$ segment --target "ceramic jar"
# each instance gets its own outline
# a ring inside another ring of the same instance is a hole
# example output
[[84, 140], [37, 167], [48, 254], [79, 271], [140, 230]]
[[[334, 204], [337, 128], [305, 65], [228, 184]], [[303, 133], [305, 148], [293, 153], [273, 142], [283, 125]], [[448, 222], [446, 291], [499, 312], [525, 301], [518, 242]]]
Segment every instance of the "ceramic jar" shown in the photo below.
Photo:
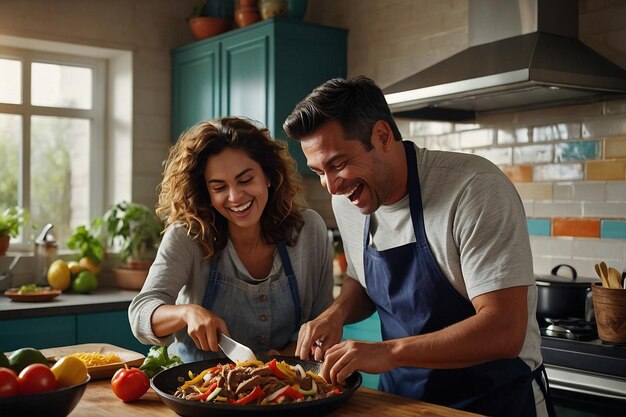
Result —
[[261, 17], [264, 20], [277, 16], [288, 16], [288, 0], [259, 0], [259, 9]]
[[239, 0], [234, 15], [235, 24], [239, 27], [243, 27], [257, 22], [261, 20], [257, 7], [257, 0]]

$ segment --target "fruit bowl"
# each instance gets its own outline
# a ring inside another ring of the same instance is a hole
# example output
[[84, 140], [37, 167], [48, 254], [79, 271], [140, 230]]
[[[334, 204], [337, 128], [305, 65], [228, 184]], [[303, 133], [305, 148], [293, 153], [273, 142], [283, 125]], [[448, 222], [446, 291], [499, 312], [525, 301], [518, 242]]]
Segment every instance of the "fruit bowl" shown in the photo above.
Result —
[[0, 404], [1, 416], [6, 417], [42, 416], [55, 417], [64, 417], [72, 412], [82, 397], [90, 379], [89, 374], [85, 381], [77, 385], [60, 388], [55, 390], [37, 394], [0, 398]]

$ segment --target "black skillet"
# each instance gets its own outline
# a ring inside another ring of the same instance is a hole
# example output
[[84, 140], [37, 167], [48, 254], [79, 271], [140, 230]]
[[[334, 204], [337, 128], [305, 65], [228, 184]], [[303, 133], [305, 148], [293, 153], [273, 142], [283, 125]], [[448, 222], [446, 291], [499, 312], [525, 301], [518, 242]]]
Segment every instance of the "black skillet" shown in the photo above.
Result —
[[[236, 405], [217, 403], [208, 403], [186, 400], [178, 398], [173, 395], [177, 388], [182, 384], [179, 380], [180, 376], [187, 380], [189, 371], [196, 374], [205, 369], [215, 366], [219, 363], [224, 364], [231, 362], [225, 358], [220, 358], [183, 364], [163, 371], [154, 376], [151, 381], [151, 386], [167, 406], [181, 416], [196, 417], [204, 417], [209, 416], [214, 417], [255, 416], [296, 416], [300, 417], [313, 416], [318, 417], [334, 410], [341, 406], [358, 389], [362, 382], [362, 378], [359, 372], [353, 373], [347, 380], [342, 393], [331, 397], [315, 400], [296, 403], [272, 405]], [[301, 360], [295, 357], [273, 356], [278, 360], [283, 360], [291, 365], [301, 364], [305, 371], [311, 370], [317, 372], [320, 366], [319, 362]]]

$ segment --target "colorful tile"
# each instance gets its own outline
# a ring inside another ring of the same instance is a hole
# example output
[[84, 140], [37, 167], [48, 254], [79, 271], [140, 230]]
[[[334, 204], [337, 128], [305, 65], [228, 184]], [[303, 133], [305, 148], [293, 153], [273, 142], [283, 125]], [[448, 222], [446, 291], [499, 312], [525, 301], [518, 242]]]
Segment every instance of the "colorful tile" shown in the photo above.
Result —
[[533, 169], [532, 165], [517, 165], [513, 166], [507, 166], [502, 168], [503, 172], [507, 175], [512, 182], [517, 183], [528, 182], [532, 182], [533, 178]]
[[528, 229], [529, 235], [534, 236], [551, 236], [551, 219], [527, 219]]
[[559, 236], [582, 237], [599, 238], [600, 236], [600, 219], [584, 218], [561, 218], [557, 217], [552, 219], [552, 236]]
[[601, 220], [601, 238], [620, 239], [626, 239], [626, 220]]
[[478, 149], [474, 151], [474, 154], [479, 155], [487, 159], [493, 163], [497, 165], [508, 165], [512, 164], [512, 149], [509, 147], [504, 147], [500, 148]]
[[626, 160], [614, 160], [610, 161], [590, 161], [586, 163], [586, 180], [622, 180], [626, 179]]
[[557, 164], [535, 165], [533, 171], [533, 177], [535, 181], [560, 181], [583, 180], [583, 164], [579, 163], [569, 163], [567, 164]]
[[535, 142], [540, 142], [561, 140], [576, 139], [581, 137], [581, 123], [556, 123], [550, 125], [534, 127], [532, 133], [534, 143]]
[[558, 162], [567, 161], [590, 160], [598, 159], [600, 152], [600, 141], [575, 141], [577, 142], [560, 143], [555, 145], [555, 161]]
[[626, 158], [626, 137], [620, 137], [616, 138], [605, 139], [604, 144], [605, 147], [604, 156], [605, 159], [619, 158]]
[[524, 128], [506, 129], [497, 129], [497, 143], [500, 144], [529, 143], [529, 129], [525, 127]]
[[528, 145], [526, 146], [519, 146], [514, 148], [514, 164], [532, 163], [548, 163], [553, 162], [553, 145]]
[[459, 133], [460, 139], [460, 144], [461, 148], [474, 148], [484, 146], [488, 146], [493, 145], [494, 141], [494, 131], [491, 129], [479, 129], [475, 130], [471, 130], [465, 131]]

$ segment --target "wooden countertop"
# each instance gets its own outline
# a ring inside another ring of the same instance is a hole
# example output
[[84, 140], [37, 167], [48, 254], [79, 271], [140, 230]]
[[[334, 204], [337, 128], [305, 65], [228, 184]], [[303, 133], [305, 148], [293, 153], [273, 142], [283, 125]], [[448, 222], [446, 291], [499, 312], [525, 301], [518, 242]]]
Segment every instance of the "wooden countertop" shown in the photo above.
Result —
[[[409, 399], [366, 388], [360, 387], [349, 400], [338, 409], [325, 415], [331, 417], [362, 417], [366, 415], [402, 417], [416, 417], [420, 416], [437, 417], [468, 417], [477, 415], [445, 407]], [[83, 397], [69, 417], [113, 417], [130, 415], [141, 417], [173, 417], [178, 415], [161, 402], [157, 394], [151, 389], [138, 401], [127, 404], [118, 399], [111, 390], [109, 379], [90, 382]]]

